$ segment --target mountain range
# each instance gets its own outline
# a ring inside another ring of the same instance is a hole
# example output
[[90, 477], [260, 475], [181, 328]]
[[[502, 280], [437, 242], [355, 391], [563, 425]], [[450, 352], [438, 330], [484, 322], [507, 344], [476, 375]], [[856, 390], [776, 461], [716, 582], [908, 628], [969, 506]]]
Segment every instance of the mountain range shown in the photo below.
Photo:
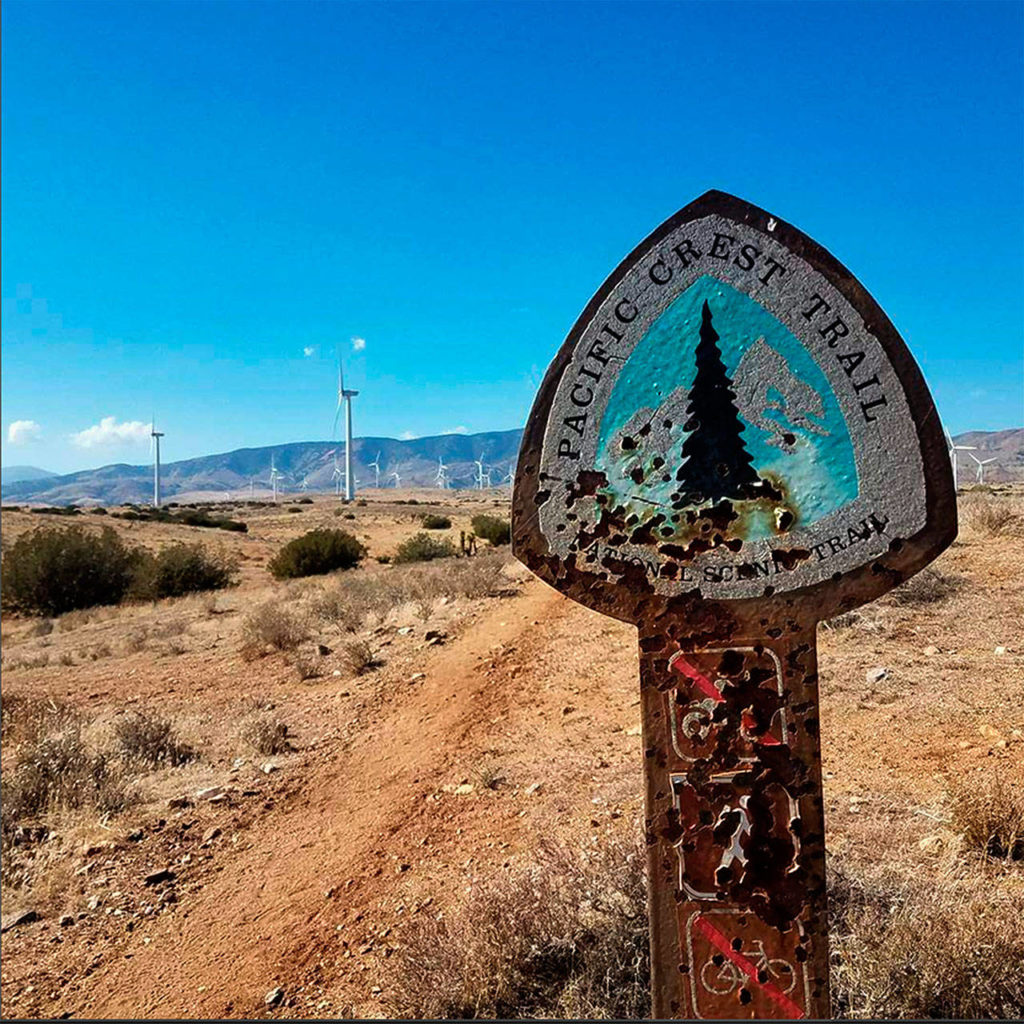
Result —
[[[335, 489], [335, 463], [343, 469], [344, 444], [336, 441], [312, 441], [236, 450], [162, 465], [162, 496], [168, 500], [199, 500], [223, 497], [226, 491], [243, 498], [251, 491], [261, 498], [269, 494], [271, 458], [280, 475], [279, 489], [284, 493], [301, 494], [304, 480], [309, 491], [329, 492]], [[518, 454], [522, 429], [473, 434], [450, 434], [406, 440], [378, 437], [356, 438], [353, 443], [353, 470], [357, 488], [375, 487], [377, 475], [370, 463], [378, 460], [380, 487], [436, 487], [438, 459], [443, 459], [451, 488], [477, 487], [477, 459], [482, 459], [493, 486], [504, 485]], [[8, 503], [81, 504], [147, 503], [152, 497], [152, 465], [116, 464], [64, 475], [55, 475], [33, 467], [3, 467], [3, 500]], [[987, 483], [1024, 479], [1024, 428], [999, 431], [972, 431], [955, 436], [956, 444], [973, 446], [978, 459], [996, 459], [984, 468]], [[960, 453], [959, 484], [973, 483], [976, 467], [969, 452]]]

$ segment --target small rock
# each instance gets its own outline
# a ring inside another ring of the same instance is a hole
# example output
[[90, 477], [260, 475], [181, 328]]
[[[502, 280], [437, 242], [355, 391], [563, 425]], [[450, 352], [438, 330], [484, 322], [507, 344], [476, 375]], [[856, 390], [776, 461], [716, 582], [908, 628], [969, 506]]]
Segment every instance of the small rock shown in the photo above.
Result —
[[410, 626], [406, 626], [398, 628], [397, 633], [400, 635], [408, 635], [414, 631], [414, 627]]
[[1009, 739], [1014, 742], [1018, 742], [1024, 739], [1024, 733], [1019, 729], [1012, 729], [1009, 734]]
[[202, 843], [210, 843], [222, 834], [222, 830], [218, 827], [215, 826], [208, 829], [202, 836]]
[[1007, 648], [1001, 645], [994, 648], [994, 653], [997, 655], [1003, 655], [1007, 653]]
[[936, 852], [942, 849], [944, 841], [941, 835], [934, 834], [925, 837], [920, 840], [918, 845], [920, 850], [924, 852]]
[[167, 808], [174, 809], [186, 808], [192, 805], [192, 801], [187, 797], [176, 797], [168, 799], [167, 804]]
[[538, 794], [542, 788], [542, 784], [537, 781], [526, 788], [525, 795], [530, 796]]
[[145, 833], [143, 829], [139, 828], [134, 830], [127, 835], [128, 840], [132, 842], [138, 842], [143, 840], [145, 836]]
[[74, 925], [75, 919], [73, 915], [69, 914], [65, 914], [60, 917], [58, 922], [61, 927], [69, 927]]
[[317, 646], [318, 652], [320, 656], [327, 656], [332, 653], [332, 649], [326, 645], [319, 643]]
[[265, 994], [265, 1004], [269, 1007], [277, 1006], [282, 1000], [284, 995], [283, 990], [279, 987], [275, 987]]
[[642, 730], [641, 726], [635, 726], [625, 731], [625, 735], [630, 736], [637, 736], [641, 735]]
[[265, 774], [270, 774], [274, 772], [278, 771], [278, 767], [275, 763], [267, 762], [261, 766], [261, 771]]
[[939, 654], [940, 652], [939, 648], [933, 645], [929, 645], [924, 648], [923, 653], [928, 656], [933, 656]]
[[158, 885], [166, 881], [172, 880], [175, 876], [171, 870], [166, 868], [151, 872], [144, 877], [144, 884], [148, 886]]
[[866, 680], [868, 684], [873, 684], [879, 682], [884, 679], [889, 675], [888, 669], [881, 667], [876, 667], [867, 671], [866, 676]]
[[424, 639], [428, 642], [434, 640], [443, 640], [447, 638], [447, 634], [443, 631], [439, 630], [427, 630]]
[[28, 909], [19, 912], [3, 915], [0, 919], [0, 933], [5, 933], [13, 928], [40, 920], [40, 915], [34, 909]]
[[334, 677], [341, 677], [342, 674], [341, 671], [336, 669], [337, 670], [333, 670], [332, 675]]
[[981, 736], [990, 741], [995, 742], [1003, 739], [1002, 734], [989, 723], [982, 723], [978, 729]]
[[99, 907], [101, 900], [99, 896], [92, 896], [88, 901], [87, 906], [89, 910], [95, 911]]
[[575, 706], [571, 705], [567, 705], [562, 708], [561, 714], [564, 716], [568, 715], [575, 711]]
[[416, 672], [410, 676], [408, 681], [410, 684], [421, 680], [425, 678], [426, 674], [422, 672]]
[[465, 783], [456, 787], [454, 790], [454, 795], [467, 795], [472, 793], [474, 789], [473, 784]]
[[222, 798], [226, 795], [223, 787], [219, 786], [213, 786], [199, 790], [195, 795], [197, 800], [203, 800], [212, 801], [218, 798]]

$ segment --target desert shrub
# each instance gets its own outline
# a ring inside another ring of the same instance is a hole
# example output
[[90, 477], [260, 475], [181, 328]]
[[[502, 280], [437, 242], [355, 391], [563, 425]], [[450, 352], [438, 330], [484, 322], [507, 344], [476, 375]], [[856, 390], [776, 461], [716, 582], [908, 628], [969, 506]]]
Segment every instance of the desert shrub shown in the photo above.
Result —
[[97, 515], [107, 515], [108, 513], [106, 508], [99, 506], [90, 509], [90, 514]]
[[322, 574], [355, 567], [366, 553], [364, 546], [351, 534], [346, 531], [319, 528], [311, 531], [287, 543], [269, 563], [268, 569], [277, 579], [294, 578]]
[[242, 623], [243, 654], [249, 657], [259, 656], [268, 646], [279, 651], [292, 651], [302, 642], [308, 638], [307, 624], [299, 614], [287, 608], [277, 601], [271, 600], [258, 606], [245, 616]]
[[984, 780], [955, 781], [950, 789], [951, 826], [963, 836], [968, 848], [994, 858], [1018, 860], [1024, 859], [1024, 789], [1014, 787], [998, 775]]
[[2, 599], [5, 607], [33, 614], [59, 615], [72, 610], [119, 603], [128, 592], [139, 556], [126, 546], [112, 529], [105, 527], [98, 533], [71, 528], [43, 528], [18, 538], [4, 554]]
[[178, 766], [196, 758], [196, 753], [190, 746], [179, 739], [170, 720], [139, 712], [134, 712], [119, 720], [114, 727], [114, 736], [119, 751], [127, 764], [138, 767], [153, 768], [163, 765]]
[[472, 529], [476, 535], [488, 541], [494, 546], [508, 544], [510, 540], [510, 525], [507, 520], [484, 514], [473, 516], [471, 521]]
[[940, 885], [916, 876], [898, 878], [883, 885], [868, 883], [832, 860], [829, 870], [833, 1011], [836, 1016], [876, 1019], [1020, 1019], [1024, 1013], [1024, 979], [1019, 968], [1024, 959], [1024, 903], [1012, 889], [998, 887], [982, 875], [944, 878]]
[[142, 599], [152, 599], [178, 597], [193, 593], [225, 588], [233, 582], [234, 567], [230, 560], [223, 556], [209, 554], [201, 544], [178, 543], [165, 548], [154, 556], [150, 555], [140, 559], [131, 591], [133, 596]]
[[360, 507], [366, 507], [368, 502], [364, 499], [359, 499], [354, 503]]
[[428, 561], [440, 558], [447, 558], [456, 555], [456, 549], [449, 541], [433, 538], [424, 533], [418, 533], [399, 545], [393, 558], [394, 564]]
[[343, 654], [345, 662], [354, 675], [362, 674], [377, 666], [378, 662], [373, 647], [365, 639], [352, 639], [343, 645]]
[[430, 1018], [521, 1018], [637, 1019], [649, 1016], [649, 957], [644, 854], [638, 842], [603, 839], [600, 845], [543, 843], [529, 865], [480, 880], [460, 904], [438, 918], [421, 916], [410, 921], [399, 938], [401, 945], [384, 965], [394, 1015]]
[[421, 520], [424, 529], [434, 529], [438, 530], [449, 529], [452, 524], [450, 518], [444, 515], [428, 513], [424, 515]]
[[21, 752], [9, 779], [3, 786], [3, 813], [14, 820], [35, 817], [52, 810], [71, 810], [87, 807], [103, 812], [122, 810], [129, 803], [129, 796], [114, 762], [104, 753], [92, 753], [87, 750], [77, 726], [72, 726], [48, 736]]
[[54, 624], [52, 620], [47, 618], [42, 618], [31, 624], [26, 632], [28, 636], [35, 637], [47, 636], [53, 632]]
[[890, 592], [885, 598], [886, 603], [899, 606], [918, 606], [940, 602], [950, 597], [963, 588], [964, 580], [960, 575], [945, 573], [929, 566]]
[[1019, 517], [1007, 502], [996, 499], [973, 501], [970, 505], [969, 521], [971, 526], [983, 534], [989, 536], [997, 536], [1014, 532], [1019, 524]]
[[287, 513], [292, 514], [301, 513], [303, 510], [300, 506], [291, 506], [286, 509]]
[[46, 735], [79, 726], [80, 715], [73, 707], [65, 702], [51, 698], [36, 698], [14, 694], [0, 695], [0, 735], [4, 744], [13, 745], [24, 742], [34, 743]]
[[30, 509], [31, 512], [37, 514], [44, 514], [60, 516], [73, 516], [81, 514], [81, 511], [73, 505], [68, 506], [44, 507], [35, 507]]
[[320, 659], [316, 656], [312, 654], [302, 653], [297, 653], [293, 659], [293, 664], [300, 681], [305, 681], [321, 677], [323, 673]]
[[309, 602], [310, 613], [319, 621], [331, 623], [345, 632], [355, 632], [362, 623], [363, 613], [362, 609], [356, 606], [344, 587], [338, 587], [332, 589], [321, 591], [313, 596]]
[[271, 755], [283, 753], [288, 751], [292, 748], [288, 738], [288, 726], [272, 716], [264, 714], [253, 718], [242, 728], [241, 738], [258, 753], [265, 755]]

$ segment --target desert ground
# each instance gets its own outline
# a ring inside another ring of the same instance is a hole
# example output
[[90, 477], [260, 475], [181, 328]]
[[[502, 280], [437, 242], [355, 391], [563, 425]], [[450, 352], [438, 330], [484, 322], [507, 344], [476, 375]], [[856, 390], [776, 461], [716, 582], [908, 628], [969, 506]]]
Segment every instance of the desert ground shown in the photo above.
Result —
[[[156, 549], [182, 539], [224, 550], [238, 562], [237, 586], [203, 595], [72, 612], [51, 620], [3, 614], [4, 796], [2, 995], [4, 1017], [371, 1017], [492, 1012], [601, 1013], [600, 992], [531, 994], [498, 961], [519, 955], [518, 935], [478, 935], [474, 907], [505, 898], [537, 870], [578, 856], [599, 885], [605, 850], [637, 848], [643, 788], [635, 631], [566, 600], [530, 575], [502, 548], [408, 567], [377, 562], [420, 529], [424, 512], [448, 515], [455, 544], [477, 512], [507, 516], [508, 492], [366, 491], [359, 505], [318, 494], [311, 504], [229, 505], [220, 510], [247, 523], [247, 534], [86, 514], [70, 518], [4, 509], [3, 545], [42, 525], [112, 527], [130, 543]], [[1024, 815], [1024, 491], [1004, 487], [961, 494], [959, 538], [928, 572], [887, 597], [819, 628], [823, 754], [833, 910], [833, 999], [838, 1016], [1016, 1017], [1024, 1012], [1024, 851], [1005, 838]], [[44, 740], [74, 719], [89, 750], [110, 750], [119, 723], [138, 716], [169, 721], [187, 758], [118, 769], [123, 800], [112, 809], [54, 806], [25, 817], [8, 808], [8, 784]], [[304, 580], [274, 581], [266, 564], [284, 542], [317, 525], [349, 529], [370, 552], [358, 569]], [[642, 935], [645, 925], [628, 907], [606, 927]], [[521, 907], [501, 927], [528, 931], [532, 920]], [[594, 917], [597, 899], [588, 889], [578, 915]], [[641, 858], [628, 854], [614, 869], [640, 871]], [[459, 945], [468, 965], [454, 968], [447, 944]]]

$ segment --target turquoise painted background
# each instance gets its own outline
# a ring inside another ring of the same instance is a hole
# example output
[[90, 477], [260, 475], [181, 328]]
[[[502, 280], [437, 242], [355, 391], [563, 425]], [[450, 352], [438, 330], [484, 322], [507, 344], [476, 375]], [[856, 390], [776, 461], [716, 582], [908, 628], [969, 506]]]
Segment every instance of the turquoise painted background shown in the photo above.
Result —
[[[814, 415], [783, 372], [778, 380], [764, 381], [758, 392], [758, 411], [765, 420], [774, 420], [797, 438], [788, 451], [769, 443], [777, 434], [744, 418], [743, 440], [760, 475], [773, 475], [784, 480], [802, 525], [808, 525], [857, 498], [858, 488], [853, 447], [841, 411], [825, 375], [793, 334], [754, 300], [715, 278], [704, 275], [673, 301], [647, 331], [623, 366], [599, 426], [597, 467], [607, 474], [616, 499], [628, 501], [628, 495], [641, 495], [648, 500], [666, 504], [676, 484], [649, 479], [639, 487], [624, 476], [625, 469], [635, 463], [635, 454], [624, 457], [614, 442], [624, 426], [641, 408], [656, 412], [679, 388], [689, 389], [695, 370], [694, 352], [698, 342], [703, 302], [709, 302], [725, 368], [734, 382], [743, 354], [761, 338], [782, 357], [794, 378], [813, 389], [820, 401], [821, 416]], [[680, 447], [686, 435], [682, 429], [684, 403], [675, 405], [670, 447], [661, 453], [673, 473], [681, 461]], [[750, 536], [770, 534], [766, 524]], [[781, 412], [768, 406], [773, 401], [784, 407]]]

